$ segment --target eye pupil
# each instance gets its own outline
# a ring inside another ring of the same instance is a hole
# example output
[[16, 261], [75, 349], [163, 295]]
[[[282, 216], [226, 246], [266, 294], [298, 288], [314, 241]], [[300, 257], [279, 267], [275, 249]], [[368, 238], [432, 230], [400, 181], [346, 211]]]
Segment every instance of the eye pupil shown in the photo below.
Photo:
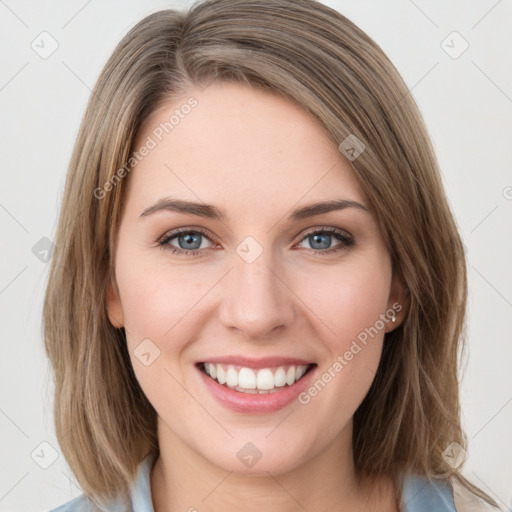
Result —
[[[320, 249], [325, 249], [330, 247], [330, 239], [331, 235], [329, 234], [315, 234], [310, 236], [310, 237], [313, 241], [311, 245], [313, 248]], [[313, 245], [316, 243], [320, 243], [320, 247]]]
[[[179, 244], [182, 249], [197, 249], [201, 246], [200, 240], [201, 234], [197, 234], [187, 233], [188, 234], [183, 234], [178, 237]], [[190, 245], [188, 244], [193, 244], [199, 242], [197, 246], [198, 247], [190, 247]], [[182, 244], [181, 240], [182, 238], [186, 240], [185, 244]]]

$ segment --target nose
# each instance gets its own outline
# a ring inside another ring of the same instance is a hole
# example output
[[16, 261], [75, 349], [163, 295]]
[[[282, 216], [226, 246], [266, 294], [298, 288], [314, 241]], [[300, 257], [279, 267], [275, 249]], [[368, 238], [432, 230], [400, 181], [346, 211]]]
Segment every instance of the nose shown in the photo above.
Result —
[[234, 267], [226, 278], [224, 285], [222, 303], [220, 307], [220, 320], [225, 327], [236, 330], [242, 333], [248, 338], [254, 340], [258, 339], [267, 340], [287, 326], [291, 325], [294, 319], [294, 312], [293, 293], [289, 288], [282, 270], [274, 268], [270, 251], [265, 251], [254, 261], [249, 263], [234, 253]]

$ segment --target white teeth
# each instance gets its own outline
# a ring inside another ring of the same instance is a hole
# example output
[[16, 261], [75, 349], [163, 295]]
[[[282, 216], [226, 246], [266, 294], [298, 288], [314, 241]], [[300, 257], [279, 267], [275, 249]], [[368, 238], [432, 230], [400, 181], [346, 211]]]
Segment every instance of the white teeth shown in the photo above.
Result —
[[[250, 390], [253, 390], [257, 388], [256, 381], [256, 375], [253, 370], [244, 367], [240, 371], [238, 377], [238, 385], [243, 388]], [[261, 389], [261, 388], [258, 384], [258, 388]], [[214, 378], [213, 374], [211, 378]]]
[[300, 365], [302, 366], [298, 366], [296, 373], [295, 379], [297, 380], [301, 378], [305, 373], [307, 369], [307, 365]]
[[274, 382], [276, 387], [281, 387], [285, 385], [286, 383], [286, 374], [283, 367], [279, 367], [275, 374], [274, 375]]
[[238, 372], [231, 366], [229, 366], [226, 375], [226, 384], [231, 387], [236, 387], [238, 384]]
[[288, 385], [292, 385], [295, 381], [296, 370], [294, 366], [290, 366], [287, 371], [286, 378], [286, 382]]
[[[216, 377], [217, 381], [221, 384], [225, 384], [226, 382], [226, 373], [222, 366], [218, 365], [208, 365], [211, 366], [217, 366], [216, 371], [217, 375]], [[214, 378], [211, 372], [208, 374]]]
[[211, 377], [220, 383], [240, 391], [250, 393], [267, 393], [277, 391], [275, 388], [280, 388], [287, 385], [290, 386], [300, 379], [306, 372], [310, 365], [293, 365], [285, 367], [281, 366], [274, 372], [269, 368], [265, 368], [257, 370], [245, 367], [240, 368], [238, 372], [233, 365], [227, 365], [208, 363], [204, 363], [204, 371]]
[[273, 374], [270, 369], [259, 369], [257, 376], [257, 388], [260, 390], [269, 390], [275, 387]]

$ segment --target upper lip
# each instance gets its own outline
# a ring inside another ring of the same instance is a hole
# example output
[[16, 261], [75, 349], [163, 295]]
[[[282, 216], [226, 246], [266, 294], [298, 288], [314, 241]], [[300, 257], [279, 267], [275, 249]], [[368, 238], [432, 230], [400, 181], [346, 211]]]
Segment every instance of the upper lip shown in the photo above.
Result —
[[282, 357], [272, 356], [260, 358], [252, 358], [240, 355], [231, 355], [227, 356], [223, 356], [207, 358], [200, 362], [204, 362], [216, 364], [228, 364], [245, 367], [258, 369], [272, 367], [290, 365], [310, 365], [315, 363], [303, 359], [292, 357]]

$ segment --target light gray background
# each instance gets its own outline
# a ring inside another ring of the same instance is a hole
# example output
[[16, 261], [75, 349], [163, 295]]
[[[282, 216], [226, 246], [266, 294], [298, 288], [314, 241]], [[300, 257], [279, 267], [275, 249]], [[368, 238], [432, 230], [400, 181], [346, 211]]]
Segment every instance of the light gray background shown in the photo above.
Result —
[[[0, 0], [0, 103], [2, 131], [0, 141], [1, 168], [0, 219], [2, 230], [2, 262], [0, 278], [0, 300], [2, 344], [0, 412], [1, 448], [0, 511], [39, 511], [52, 508], [81, 493], [58, 448], [53, 428], [52, 391], [41, 339], [41, 309], [48, 268], [31, 250], [42, 237], [53, 238], [70, 153], [89, 94], [104, 63], [122, 36], [143, 16], [162, 8], [187, 6], [186, 2], [73, 0], [65, 2]], [[470, 291], [469, 322], [469, 355], [462, 386], [463, 421], [470, 440], [465, 474], [506, 508], [512, 506], [512, 340], [512, 229], [512, 0], [453, 1], [401, 0], [385, 1], [325, 1], [352, 20], [377, 41], [402, 73], [425, 118], [440, 161], [447, 192], [467, 248]], [[58, 43], [58, 49], [45, 60], [31, 47], [32, 41], [42, 51], [51, 49], [51, 39], [39, 34], [46, 30]], [[457, 31], [470, 47], [457, 57], [465, 42], [452, 32]], [[39, 466], [52, 463], [53, 449], [57, 458], [46, 470]]]

